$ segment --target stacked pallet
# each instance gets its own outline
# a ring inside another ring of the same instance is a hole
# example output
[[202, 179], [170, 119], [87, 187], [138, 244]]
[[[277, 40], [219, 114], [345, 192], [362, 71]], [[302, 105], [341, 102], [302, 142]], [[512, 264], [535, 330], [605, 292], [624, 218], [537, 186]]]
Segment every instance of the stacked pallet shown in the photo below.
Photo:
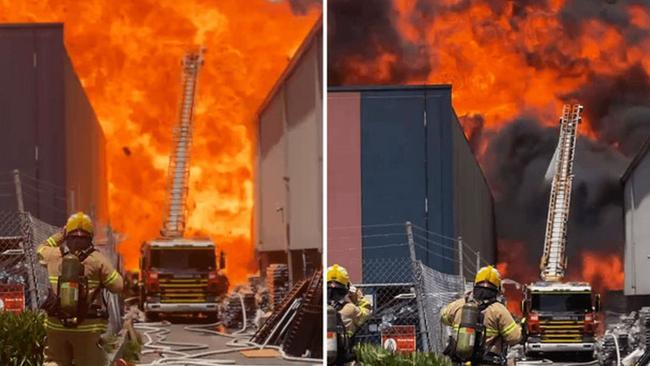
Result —
[[286, 264], [271, 264], [267, 269], [267, 285], [269, 293], [271, 306], [275, 310], [283, 301], [287, 295], [290, 289], [288, 267]]
[[242, 290], [241, 291], [231, 294], [226, 301], [226, 305], [223, 316], [223, 322], [226, 327], [231, 328], [243, 328], [243, 321], [242, 300], [240, 296], [244, 297], [243, 298], [244, 311], [246, 312], [247, 322], [248, 323], [252, 322], [256, 311], [256, 306], [255, 295], [252, 291]]

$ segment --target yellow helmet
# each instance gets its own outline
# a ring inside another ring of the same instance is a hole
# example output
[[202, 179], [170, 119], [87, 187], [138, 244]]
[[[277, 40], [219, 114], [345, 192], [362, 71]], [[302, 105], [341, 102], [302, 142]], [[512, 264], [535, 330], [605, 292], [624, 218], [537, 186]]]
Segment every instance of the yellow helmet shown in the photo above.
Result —
[[92, 221], [90, 217], [82, 212], [77, 212], [69, 217], [65, 226], [66, 235], [79, 230], [84, 232], [92, 236], [94, 230]]
[[501, 285], [501, 278], [500, 274], [497, 269], [490, 265], [491, 266], [486, 266], [480, 269], [477, 273], [475, 279], [474, 284], [479, 286], [489, 284], [493, 286], [497, 289], [500, 289]]
[[347, 287], [349, 286], [350, 282], [349, 276], [347, 270], [343, 267], [337, 264], [334, 264], [328, 268], [327, 273], [327, 281], [328, 283], [332, 282], [336, 282], [343, 285]]

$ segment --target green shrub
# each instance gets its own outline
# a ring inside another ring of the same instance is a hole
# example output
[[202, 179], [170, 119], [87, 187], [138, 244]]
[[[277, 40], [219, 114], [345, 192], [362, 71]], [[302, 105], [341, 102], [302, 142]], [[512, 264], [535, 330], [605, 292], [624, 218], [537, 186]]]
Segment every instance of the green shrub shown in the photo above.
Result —
[[0, 365], [7, 366], [33, 366], [42, 365], [44, 360], [45, 337], [46, 333], [44, 323], [45, 316], [42, 312], [25, 311], [21, 313], [17, 313], [0, 311]]
[[448, 358], [434, 353], [422, 352], [406, 353], [408, 354], [398, 353], [393, 353], [378, 346], [365, 344], [355, 347], [355, 352], [358, 362], [365, 366], [418, 366], [422, 365], [433, 366], [452, 366]]

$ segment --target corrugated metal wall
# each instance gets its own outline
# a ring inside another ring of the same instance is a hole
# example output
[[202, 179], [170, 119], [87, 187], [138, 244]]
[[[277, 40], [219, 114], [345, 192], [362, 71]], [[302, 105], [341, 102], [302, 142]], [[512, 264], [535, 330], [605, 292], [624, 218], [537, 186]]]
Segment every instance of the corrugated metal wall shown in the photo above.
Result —
[[[5, 133], [0, 134], [0, 174], [4, 176], [13, 169], [20, 169], [23, 185], [25, 208], [41, 220], [56, 225], [64, 223], [67, 216], [71, 189], [80, 192], [75, 207], [90, 212], [94, 211], [98, 218], [108, 223], [107, 194], [107, 185], [103, 150], [105, 142], [95, 116], [70, 63], [63, 44], [63, 24], [58, 24], [0, 25], [0, 122], [0, 126]], [[4, 197], [0, 195], [0, 209], [16, 210], [16, 201], [14, 197]]]
[[[480, 257], [488, 263], [495, 263], [496, 255], [494, 205], [490, 189], [484, 176], [467, 142], [461, 127], [457, 122], [456, 117], [452, 116], [454, 120], [452, 124], [453, 147], [454, 195], [455, 206], [454, 211], [454, 219], [455, 237], [462, 236], [464, 241], [470, 244], [474, 250], [479, 251]], [[466, 278], [470, 278], [475, 271], [476, 263], [467, 263], [464, 270]], [[466, 269], [472, 268], [471, 272]], [[477, 217], [482, 218], [477, 221]], [[474, 259], [474, 255], [469, 258]]]
[[634, 169], [624, 183], [625, 221], [625, 261], [624, 265], [625, 279], [625, 286], [624, 291], [625, 295], [650, 295], [650, 281], [646, 280], [650, 277], [650, 225], [647, 224], [650, 220], [650, 154], [646, 153], [639, 159]]
[[[495, 242], [492, 197], [486, 182], [461, 130], [451, 106], [451, 87], [446, 85], [420, 87], [404, 87], [333, 88], [329, 93], [328, 150], [330, 157], [329, 176], [336, 178], [339, 173], [342, 180], [337, 184], [331, 177], [328, 189], [329, 202], [353, 201], [328, 206], [328, 215], [337, 222], [330, 220], [328, 263], [344, 262], [355, 268], [359, 266], [356, 258], [346, 256], [348, 252], [355, 253], [357, 240], [353, 238], [347, 242], [337, 240], [336, 227], [347, 226], [339, 219], [346, 218], [350, 227], [361, 226], [363, 260], [408, 256], [408, 248], [395, 245], [404, 229], [403, 223], [410, 220], [416, 227], [416, 256], [431, 267], [449, 273], [458, 273], [456, 245], [449, 238], [463, 237], [475, 250], [479, 250], [487, 261], [494, 260]], [[355, 192], [354, 180], [345, 183], [344, 176], [351, 176], [349, 171], [355, 167], [354, 159], [360, 160], [361, 194]], [[344, 135], [349, 130], [354, 137], [358, 117], [360, 121], [360, 137], [358, 151], [353, 148], [355, 141], [348, 139], [337, 140], [331, 137]], [[361, 224], [354, 217], [355, 200], [359, 200], [361, 211]], [[363, 281], [370, 282], [385, 280], [364, 272]], [[353, 106], [358, 98], [360, 105], [358, 113]], [[341, 164], [341, 172], [337, 172], [337, 164]]]
[[105, 138], [94, 111], [73, 68], [72, 64], [67, 54], [64, 54], [63, 66], [64, 70], [65, 98], [66, 164], [68, 168], [66, 176], [68, 200], [68, 211], [72, 212], [81, 209], [91, 214], [100, 225], [107, 225], [109, 221], [108, 204], [108, 180], [106, 168]]
[[[25, 208], [41, 220], [54, 224], [62, 224], [66, 218], [65, 201], [65, 151], [63, 91], [63, 47], [62, 26], [53, 24], [38, 26], [0, 26], [0, 90], [0, 113], [3, 123], [12, 133], [3, 133], [0, 142], [3, 152], [0, 156], [0, 172], [7, 172], [13, 169], [19, 169], [22, 175]], [[15, 209], [15, 199], [8, 206], [2, 205], [6, 209]]]
[[[313, 259], [314, 255], [320, 256], [322, 249], [322, 49], [322, 27], [318, 23], [296, 54], [295, 58], [281, 77], [259, 112], [258, 143], [255, 208], [255, 238], [258, 252], [286, 251], [286, 263], [290, 264], [290, 274], [295, 279], [301, 278], [305, 261], [321, 263]], [[268, 259], [262, 259], [260, 263], [268, 263]]]

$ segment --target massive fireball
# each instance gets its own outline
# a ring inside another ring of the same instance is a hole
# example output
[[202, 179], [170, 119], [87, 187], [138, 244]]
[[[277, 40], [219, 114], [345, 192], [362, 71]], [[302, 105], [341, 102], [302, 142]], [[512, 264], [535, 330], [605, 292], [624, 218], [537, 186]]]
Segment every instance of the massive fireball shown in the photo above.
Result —
[[187, 236], [208, 236], [226, 251], [229, 277], [235, 284], [255, 269], [253, 244], [251, 240], [253, 189], [254, 120], [258, 108], [319, 16], [321, 8], [313, 6], [295, 13], [287, 1], [250, 0], [190, 1], [78, 1], [74, 0], [30, 1], [0, 0], [0, 22], [64, 22], [66, 48], [106, 136], [111, 221], [113, 226], [124, 238], [119, 247], [128, 269], [137, 268], [139, 247], [142, 241], [157, 237], [162, 224], [166, 197], [165, 188], [169, 154], [172, 150], [172, 128], [177, 123], [180, 97], [180, 61], [185, 51], [200, 44], [207, 48], [205, 63], [199, 76], [188, 203]]
[[[650, 11], [647, 1], [546, 0], [536, 1], [477, 0], [408, 0], [374, 1], [372, 7], [348, 0], [329, 0], [329, 85], [450, 83], [453, 87], [453, 106], [491, 186], [497, 209], [501, 269], [522, 281], [539, 279], [538, 263], [543, 243], [548, 191], [539, 193], [544, 172], [557, 141], [557, 122], [564, 103], [578, 101], [585, 105], [584, 119], [579, 129], [575, 190], [572, 206], [572, 225], [569, 229], [569, 279], [592, 280], [599, 289], [622, 289], [623, 283], [621, 260], [623, 238], [619, 176], [627, 163], [650, 132]], [[615, 272], [605, 278], [601, 277], [602, 269]]]

